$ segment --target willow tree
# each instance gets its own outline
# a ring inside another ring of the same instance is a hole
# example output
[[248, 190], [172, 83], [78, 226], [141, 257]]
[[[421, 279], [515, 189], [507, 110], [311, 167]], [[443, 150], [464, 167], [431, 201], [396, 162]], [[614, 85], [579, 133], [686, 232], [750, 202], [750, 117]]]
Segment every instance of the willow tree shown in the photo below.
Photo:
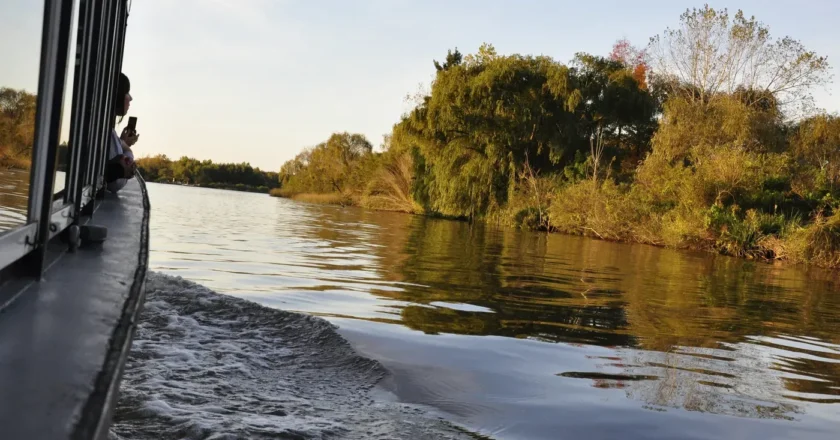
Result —
[[491, 44], [483, 44], [476, 53], [463, 56], [458, 52], [449, 52], [444, 63], [435, 62], [436, 76], [429, 95], [394, 129], [394, 142], [410, 143], [418, 154], [413, 157], [415, 200], [429, 210], [456, 216], [479, 217], [507, 203], [521, 177], [559, 173], [581, 153], [590, 154], [593, 176], [598, 177], [602, 160], [608, 149], [612, 154], [622, 149], [646, 150], [655, 123], [654, 116], [656, 105], [644, 82], [637, 79], [639, 72], [635, 64], [582, 54], [569, 67], [546, 56], [499, 55]]
[[569, 93], [569, 68], [549, 58], [516, 55], [498, 56], [491, 45], [484, 45], [477, 54], [463, 57], [448, 56], [445, 64], [435, 63], [439, 68], [429, 96], [402, 123], [413, 133], [425, 167], [425, 182], [431, 209], [449, 215], [472, 217], [481, 216], [493, 207], [504, 205], [514, 185], [517, 170], [527, 162], [538, 168], [549, 168], [568, 155], [569, 139], [577, 138], [571, 113], [567, 112]]
[[358, 166], [372, 153], [372, 145], [363, 135], [344, 132], [332, 134], [328, 140], [305, 150], [293, 159], [285, 163], [282, 167], [279, 174], [284, 190], [291, 193], [298, 192], [329, 193], [343, 193], [353, 190], [360, 190], [363, 185], [359, 180]]
[[[361, 188], [362, 184], [355, 179], [354, 172], [360, 163], [372, 153], [372, 145], [363, 134], [343, 132], [332, 134], [325, 144], [323, 150], [323, 158], [316, 164], [323, 174], [323, 177], [329, 181], [335, 191], [340, 193]], [[317, 155], [312, 157], [314, 163], [321, 157]]]

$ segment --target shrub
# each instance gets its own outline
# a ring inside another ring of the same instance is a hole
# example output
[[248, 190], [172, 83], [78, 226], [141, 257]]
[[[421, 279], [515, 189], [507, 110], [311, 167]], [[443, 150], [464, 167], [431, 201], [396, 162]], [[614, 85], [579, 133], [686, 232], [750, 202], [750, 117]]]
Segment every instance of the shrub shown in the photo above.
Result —
[[827, 267], [840, 267], [840, 214], [836, 213], [826, 215], [819, 211], [811, 224], [803, 228], [796, 228], [783, 242], [782, 246], [785, 257], [795, 262], [814, 264]]
[[590, 180], [586, 180], [562, 188], [555, 196], [550, 211], [551, 228], [561, 232], [584, 235], [593, 235], [603, 239], [614, 240], [630, 240], [634, 236], [633, 227], [637, 220], [637, 215], [628, 202], [628, 195], [610, 179], [600, 183]]

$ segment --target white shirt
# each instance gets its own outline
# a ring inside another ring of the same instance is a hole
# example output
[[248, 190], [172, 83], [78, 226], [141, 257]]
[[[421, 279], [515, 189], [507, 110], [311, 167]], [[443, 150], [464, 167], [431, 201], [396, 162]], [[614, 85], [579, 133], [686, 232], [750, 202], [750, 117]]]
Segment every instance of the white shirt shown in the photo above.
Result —
[[[110, 160], [119, 155], [125, 155], [132, 159], [134, 159], [132, 151], [124, 152], [121, 141], [115, 130], [112, 130], [110, 142], [108, 159]], [[107, 189], [111, 192], [116, 193], [127, 184], [128, 180], [129, 179], [121, 178], [107, 184]]]

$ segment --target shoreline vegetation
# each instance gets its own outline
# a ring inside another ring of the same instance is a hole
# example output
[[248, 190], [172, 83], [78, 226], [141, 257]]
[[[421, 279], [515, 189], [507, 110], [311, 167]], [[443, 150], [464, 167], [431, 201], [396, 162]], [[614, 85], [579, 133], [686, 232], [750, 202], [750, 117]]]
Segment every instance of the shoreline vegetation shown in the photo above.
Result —
[[31, 160], [29, 159], [13, 157], [6, 156], [2, 156], [0, 159], [0, 169], [8, 169], [22, 171], [28, 171], [31, 166]]
[[434, 61], [435, 77], [429, 88], [413, 97], [414, 108], [397, 122], [377, 152], [363, 135], [344, 132], [304, 151], [283, 165], [271, 195], [299, 200], [498, 223], [516, 227], [683, 249], [701, 250], [759, 260], [777, 260], [840, 268], [840, 117], [815, 109], [812, 91], [828, 84], [832, 77], [828, 61], [790, 37], [772, 38], [768, 28], [753, 17], [705, 6], [682, 13], [678, 25], [652, 38], [644, 49], [620, 39], [606, 56], [579, 53], [567, 64], [545, 56], [498, 54], [492, 45], [484, 44], [472, 55], [450, 50], [443, 62]]
[[362, 206], [362, 205], [353, 200], [351, 196], [338, 193], [287, 193], [278, 188], [270, 190], [270, 195], [274, 197], [286, 198], [297, 201], [308, 203], [325, 204], [329, 205], [348, 206]]
[[0, 169], [28, 170], [30, 168], [32, 144], [35, 136], [35, 120], [37, 104], [37, 96], [24, 90], [0, 87]]
[[210, 160], [202, 161], [184, 156], [177, 160], [173, 160], [164, 155], [137, 158], [136, 162], [138, 169], [147, 181], [157, 183], [181, 185], [249, 192], [268, 193], [279, 186], [278, 173], [261, 171], [247, 163], [215, 163]]

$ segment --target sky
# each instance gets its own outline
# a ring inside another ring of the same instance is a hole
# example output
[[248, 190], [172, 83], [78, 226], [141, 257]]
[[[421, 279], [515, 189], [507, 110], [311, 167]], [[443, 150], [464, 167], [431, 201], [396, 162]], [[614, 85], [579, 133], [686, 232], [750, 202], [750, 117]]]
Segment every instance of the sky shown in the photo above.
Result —
[[[362, 132], [376, 147], [411, 105], [406, 98], [429, 86], [434, 73], [433, 59], [443, 60], [448, 49], [458, 48], [463, 54], [475, 52], [484, 41], [493, 44], [500, 54], [518, 53], [550, 56], [565, 63], [579, 52], [607, 55], [615, 41], [624, 37], [640, 47], [666, 28], [678, 26], [680, 14], [688, 8], [702, 7], [704, 1], [664, 1], [446, 0], [362, 0], [348, 1], [302, 0], [133, 0], [128, 25], [123, 70], [131, 79], [133, 101], [130, 115], [138, 117], [139, 142], [134, 149], [138, 156], [164, 153], [173, 159], [184, 155], [224, 162], [245, 162], [273, 172], [303, 149], [325, 140], [335, 131]], [[840, 3], [833, 0], [804, 0], [799, 2], [739, 1], [708, 1], [713, 8], [741, 9], [768, 25], [773, 36], [791, 36], [840, 67]], [[0, 10], [0, 53], [13, 63], [0, 63], [0, 84], [33, 89], [37, 81], [37, 50], [42, 2], [34, 0], [3, 0]], [[818, 106], [832, 112], [840, 112], [840, 90], [834, 81], [828, 88], [815, 91]]]

